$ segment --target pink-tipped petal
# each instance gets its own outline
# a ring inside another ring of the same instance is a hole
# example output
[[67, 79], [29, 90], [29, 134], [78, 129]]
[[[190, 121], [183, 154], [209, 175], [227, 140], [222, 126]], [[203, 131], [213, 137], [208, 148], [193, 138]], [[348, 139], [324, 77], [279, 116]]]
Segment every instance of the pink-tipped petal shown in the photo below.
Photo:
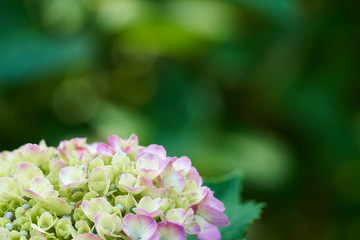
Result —
[[186, 182], [184, 176], [179, 172], [172, 170], [167, 171], [165, 170], [162, 176], [162, 181], [165, 187], [169, 187], [173, 188], [179, 193], [181, 193], [183, 190], [186, 184]]
[[160, 216], [163, 212], [164, 211], [158, 210], [157, 210], [149, 212], [148, 211], [141, 208], [134, 208], [132, 209], [136, 214], [148, 216], [154, 218]]
[[160, 158], [156, 155], [148, 153], [146, 153], [136, 160], [136, 172], [143, 177], [145, 177], [151, 180], [155, 178], [161, 174], [165, 169], [169, 163], [169, 159], [162, 159]]
[[77, 236], [72, 239], [74, 240], [102, 240], [99, 236], [92, 233], [84, 233], [86, 234], [82, 234]]
[[200, 186], [203, 184], [203, 181], [201, 177], [196, 169], [197, 168], [191, 167], [189, 173], [188, 172], [188, 177], [196, 182], [197, 186], [201, 187]]
[[110, 203], [106, 200], [102, 198], [94, 198], [89, 201], [88, 200], [84, 200], [80, 206], [85, 215], [92, 221], [94, 221], [94, 216], [99, 213], [111, 213], [112, 211], [112, 207]]
[[45, 201], [46, 199], [44, 197], [37, 193], [29, 189], [23, 189], [24, 192], [25, 190], [25, 195], [31, 198], [33, 198], [39, 200]]
[[185, 177], [188, 174], [191, 168], [191, 161], [188, 157], [184, 156], [178, 158], [173, 164], [174, 169], [179, 172], [181, 172]]
[[120, 138], [116, 135], [113, 135], [108, 138], [109, 147], [110, 146], [115, 152], [119, 152], [122, 151], [121, 147], [122, 139]]
[[159, 210], [160, 206], [161, 206], [162, 200], [161, 198], [157, 198], [153, 199], [151, 197], [147, 196], [141, 198], [138, 204], [135, 200], [134, 198], [134, 202], [136, 206], [136, 208], [133, 208], [133, 211], [138, 214], [143, 215], [149, 216], [154, 218], [158, 216], [164, 212], [161, 210]]
[[207, 193], [204, 199], [203, 198], [203, 202], [207, 203], [211, 207], [223, 212], [225, 209], [224, 204], [219, 200], [212, 195], [215, 193], [208, 188], [207, 189]]
[[121, 184], [120, 185], [126, 188], [128, 192], [133, 193], [131, 194], [136, 195], [142, 192], [146, 187], [144, 186], [139, 186], [131, 187]]
[[210, 223], [213, 224], [217, 226], [227, 226], [230, 224], [228, 220], [228, 218], [223, 212], [219, 211], [211, 206], [204, 202], [201, 202], [198, 206], [196, 213], [196, 215], [198, 215], [200, 216]]
[[208, 239], [215, 240], [219, 240], [221, 239], [221, 235], [219, 230], [217, 226], [214, 225], [209, 223], [205, 220], [202, 218], [198, 216], [195, 216], [195, 221], [199, 224], [201, 231], [198, 233], [194, 235], [201, 240], [210, 240]]
[[152, 144], [147, 147], [141, 148], [139, 154], [144, 154], [148, 153], [156, 155], [163, 159], [166, 158], [166, 151], [164, 147], [160, 145]]
[[24, 162], [18, 166], [15, 172], [14, 177], [16, 179], [25, 187], [29, 187], [30, 181], [35, 177], [39, 176], [43, 176], [43, 174], [41, 170], [39, 168], [32, 164], [28, 162]]
[[190, 234], [191, 235], [195, 235], [199, 233], [200, 233], [201, 229], [200, 225], [197, 223], [193, 221], [194, 222], [192, 222], [188, 225], [186, 227], [186, 233]]
[[186, 233], [184, 227], [179, 224], [171, 222], [160, 222], [157, 227], [157, 231], [159, 235], [159, 239], [164, 240], [186, 240]]
[[138, 139], [137, 135], [133, 134], [129, 137], [128, 141], [129, 143], [129, 145], [138, 145]]
[[73, 187], [73, 188], [77, 187], [81, 187], [89, 180], [85, 179], [86, 177], [86, 172], [82, 170], [80, 166], [76, 165], [77, 166], [71, 166], [63, 168], [60, 170], [59, 177], [60, 180], [63, 184], [59, 186], [65, 188]]
[[141, 184], [145, 186], [145, 188], [142, 193], [143, 194], [152, 198], [158, 198], [158, 197], [162, 198], [166, 196], [167, 192], [165, 188], [157, 188], [157, 187], [153, 185], [152, 181], [144, 177], [141, 177]]
[[125, 216], [123, 220], [122, 228], [126, 235], [130, 238], [134, 240], [153, 240], [152, 236], [153, 236], [156, 230], [157, 224], [155, 220], [151, 217], [142, 215], [135, 215], [130, 213]]
[[67, 166], [66, 165], [62, 160], [55, 158], [54, 158], [50, 160], [50, 170], [51, 172], [58, 171], [63, 168]]
[[110, 150], [110, 147], [104, 143], [98, 143], [97, 146], [97, 153], [104, 156], [111, 156], [109, 157], [113, 156], [113, 152], [111, 148]]

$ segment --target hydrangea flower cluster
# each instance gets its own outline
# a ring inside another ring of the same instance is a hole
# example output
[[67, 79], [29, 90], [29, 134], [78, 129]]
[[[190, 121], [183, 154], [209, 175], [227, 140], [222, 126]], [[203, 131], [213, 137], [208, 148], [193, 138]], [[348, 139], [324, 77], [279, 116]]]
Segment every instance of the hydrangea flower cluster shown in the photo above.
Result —
[[187, 233], [200, 239], [215, 240], [221, 238], [218, 226], [229, 226], [228, 217], [223, 213], [225, 209], [223, 203], [214, 197], [212, 191], [207, 187], [202, 185], [202, 179], [188, 157], [168, 157], [164, 148], [158, 145], [139, 146], [137, 136], [133, 135], [126, 140], [115, 135], [108, 137], [108, 144], [102, 143], [87, 144], [86, 139], [80, 138], [62, 141], [57, 148], [47, 146], [43, 140], [39, 145], [27, 144], [11, 152], [5, 151], [0, 153], [0, 239], [21, 240], [66, 239], [85, 240], [117, 239], [150, 240], [185, 240]]

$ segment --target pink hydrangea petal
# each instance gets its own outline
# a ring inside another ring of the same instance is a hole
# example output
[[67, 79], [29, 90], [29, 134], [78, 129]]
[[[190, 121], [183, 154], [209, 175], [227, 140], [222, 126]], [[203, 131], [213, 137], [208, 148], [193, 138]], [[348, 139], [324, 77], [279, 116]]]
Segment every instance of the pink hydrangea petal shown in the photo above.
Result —
[[206, 193], [204, 200], [203, 198], [203, 202], [205, 202], [212, 207], [220, 211], [224, 211], [225, 209], [225, 207], [223, 203], [212, 195], [215, 193], [208, 188], [207, 189], [207, 195]]
[[144, 177], [141, 177], [141, 184], [145, 186], [146, 187], [143, 191], [142, 194], [149, 196], [152, 198], [158, 198], [158, 197], [162, 198], [166, 196], [167, 192], [165, 188], [157, 188], [157, 187], [153, 185], [152, 181]]
[[163, 181], [164, 186], [168, 187], [172, 187], [179, 193], [181, 193], [185, 187], [186, 183], [184, 176], [179, 172], [173, 171], [170, 170], [168, 173], [165, 172], [162, 178], [162, 183]]
[[140, 169], [136, 169], [136, 172], [140, 175], [147, 178], [151, 179], [155, 179], [160, 173], [156, 170], [152, 169], [138, 168]]
[[200, 233], [201, 229], [200, 225], [197, 223], [193, 221], [194, 222], [192, 222], [188, 225], [186, 227], [186, 233], [193, 235], [195, 235], [199, 233]]
[[166, 157], [166, 151], [164, 147], [160, 145], [153, 144], [146, 147], [144, 147], [140, 149], [139, 155], [148, 153], [156, 155], [160, 157], [161, 158], [165, 159]]
[[133, 146], [134, 144], [135, 146], [138, 145], [138, 139], [137, 135], [133, 134], [129, 137], [128, 141], [129, 145]]
[[164, 240], [186, 240], [186, 233], [184, 227], [179, 224], [171, 222], [160, 222], [157, 227], [157, 231], [159, 235], [159, 239]]
[[66, 167], [66, 164], [61, 160], [57, 158], [52, 158], [50, 161], [50, 170], [51, 172], [56, 171], [58, 171], [63, 168]]
[[148, 153], [146, 153], [136, 160], [136, 170], [138, 174], [151, 180], [155, 178], [161, 174], [165, 169], [169, 163], [169, 159], [162, 159], [160, 158], [156, 155]]
[[180, 172], [184, 175], [187, 175], [189, 172], [191, 168], [191, 161], [188, 157], [184, 156], [183, 156], [179, 158], [173, 163], [173, 165], [174, 169], [179, 172]]
[[190, 208], [186, 213], [185, 223], [183, 224], [188, 225], [192, 222], [192, 221], [194, 217], [194, 212], [192, 208]]
[[98, 143], [97, 146], [97, 153], [104, 156], [113, 156], [113, 151], [109, 146], [104, 143]]
[[60, 180], [63, 184], [59, 186], [61, 187], [80, 187], [85, 184], [88, 180], [84, 179], [86, 178], [86, 172], [82, 170], [80, 166], [76, 165], [77, 166], [71, 166], [63, 168], [60, 170], [59, 177]]
[[61, 142], [58, 148], [58, 149], [61, 154], [62, 155], [66, 157], [67, 153], [71, 153], [73, 151], [77, 152], [79, 154], [79, 158], [82, 159], [85, 155], [90, 153], [90, 149], [89, 149], [87, 144], [86, 143], [86, 138], [74, 138], [70, 140], [65, 140]]
[[92, 233], [84, 233], [86, 234], [82, 234], [77, 236], [72, 239], [74, 240], [102, 240], [99, 236]]
[[219, 230], [217, 226], [214, 225], [209, 223], [205, 220], [202, 218], [198, 216], [195, 216], [195, 221], [199, 224], [201, 231], [198, 233], [194, 235], [201, 240], [210, 240], [208, 239], [215, 240], [219, 240], [221, 239], [221, 235]]
[[123, 184], [118, 184], [124, 187], [129, 191], [127, 192], [130, 192], [135, 195], [140, 193], [147, 187], [143, 186], [140, 186], [130, 187]]
[[189, 198], [191, 204], [197, 204], [202, 201], [205, 196], [207, 192], [207, 187], [200, 187], [195, 192], [191, 192], [189, 191], [182, 194], [186, 196]]
[[196, 169], [197, 168], [191, 167], [189, 173], [188, 172], [188, 177], [196, 182], [197, 186], [201, 187], [200, 186], [203, 184], [203, 181], [201, 177]]
[[143, 215], [135, 215], [130, 213], [125, 216], [123, 220], [122, 228], [126, 235], [130, 238], [134, 240], [140, 239], [143, 240], [153, 240], [152, 236], [153, 236], [156, 230], [157, 224], [155, 220], [151, 217]]
[[228, 220], [228, 218], [222, 211], [218, 211], [218, 210], [212, 207], [206, 203], [205, 202], [201, 202], [198, 206], [196, 213], [196, 215], [198, 215], [200, 216], [210, 223], [215, 225], [218, 226], [227, 226], [230, 224]]
[[86, 144], [86, 138], [75, 138], [68, 140], [64, 140], [60, 142], [59, 147], [61, 149], [65, 151], [70, 150], [75, 150], [84, 149]]
[[154, 218], [161, 215], [164, 212], [161, 210], [157, 210], [150, 212], [148, 212], [148, 211], [141, 208], [134, 208], [132, 209], [136, 214], [149, 216], [153, 218]]
[[139, 203], [136, 202], [135, 198], [133, 198], [136, 208], [133, 208], [133, 211], [138, 214], [143, 215], [149, 216], [154, 218], [161, 215], [164, 212], [161, 210], [159, 210], [160, 206], [161, 206], [162, 200], [161, 198], [157, 198], [153, 199], [152, 198], [148, 196], [144, 196], [144, 197], [140, 199]]
[[72, 182], [73, 183], [59, 185], [59, 187], [64, 188], [79, 188], [85, 185], [88, 181], [88, 179], [85, 179], [87, 180]]
[[115, 152], [119, 152], [122, 151], [121, 147], [122, 141], [123, 140], [116, 135], [113, 135], [108, 138], [109, 147], [110, 146]]
[[23, 192], [24, 190], [27, 194], [26, 195], [32, 198], [36, 198], [34, 199], [45, 201], [46, 199], [44, 197], [37, 193], [29, 189], [23, 189]]

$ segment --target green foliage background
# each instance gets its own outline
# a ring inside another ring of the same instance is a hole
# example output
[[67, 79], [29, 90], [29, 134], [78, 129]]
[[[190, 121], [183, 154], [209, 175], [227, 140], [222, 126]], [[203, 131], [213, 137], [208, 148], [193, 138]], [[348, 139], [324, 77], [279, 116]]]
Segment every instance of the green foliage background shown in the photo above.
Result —
[[[11, 150], [27, 142], [39, 142], [43, 137], [51, 146], [66, 138], [87, 136], [90, 141], [105, 140], [108, 135], [115, 134], [125, 137], [137, 132], [142, 145], [153, 143], [163, 144], [171, 155], [188, 155], [203, 176], [218, 177], [239, 168], [243, 177], [243, 200], [234, 208], [255, 209], [259, 206], [245, 201], [253, 199], [267, 204], [261, 220], [254, 223], [245, 237], [249, 240], [263, 239], [286, 240], [359, 239], [360, 209], [360, 154], [359, 43], [359, 1], [289, 0], [198, 0], [194, 1], [86, 0], [9, 0], [0, 2], [0, 150]], [[230, 186], [236, 188], [240, 181], [232, 179]], [[236, 197], [227, 191], [224, 196]], [[244, 229], [239, 227], [239, 237]]]

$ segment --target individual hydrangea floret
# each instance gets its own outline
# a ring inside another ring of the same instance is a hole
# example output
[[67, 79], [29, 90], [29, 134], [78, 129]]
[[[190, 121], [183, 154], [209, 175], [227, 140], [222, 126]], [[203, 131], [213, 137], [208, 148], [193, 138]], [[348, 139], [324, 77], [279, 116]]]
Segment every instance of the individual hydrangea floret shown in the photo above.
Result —
[[99, 143], [87, 144], [85, 138], [78, 138], [62, 141], [58, 147], [48, 147], [43, 140], [38, 144], [27, 144], [11, 152], [5, 151], [0, 153], [0, 214], [0, 239], [21, 240], [45, 240], [49, 239], [70, 240], [107, 240], [111, 239], [140, 240], [185, 240], [187, 235], [192, 235], [201, 240], [216, 240], [221, 238], [218, 227], [230, 225], [228, 219], [224, 212], [225, 208], [223, 203], [214, 197], [214, 192], [203, 184], [202, 179], [188, 157], [170, 157], [163, 146], [153, 144], [146, 147], [139, 145], [137, 136], [133, 135], [128, 139], [122, 139], [115, 135], [108, 137], [107, 143]]

